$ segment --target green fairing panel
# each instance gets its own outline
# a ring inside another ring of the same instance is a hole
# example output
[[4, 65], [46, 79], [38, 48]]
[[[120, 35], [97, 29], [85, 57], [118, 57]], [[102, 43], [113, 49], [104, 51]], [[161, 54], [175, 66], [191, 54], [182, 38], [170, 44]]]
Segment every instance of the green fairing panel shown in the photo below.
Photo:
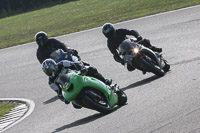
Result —
[[118, 98], [117, 94], [114, 93], [109, 86], [105, 85], [102, 81], [95, 79], [97, 78], [89, 77], [85, 77], [85, 81], [83, 86], [85, 87], [89, 87], [98, 89], [99, 91], [103, 92], [107, 99], [109, 104], [111, 107], [117, 104], [118, 102]]
[[[62, 93], [65, 99], [69, 101], [76, 101], [76, 98], [80, 93], [82, 89], [87, 87], [94, 88], [102, 92], [103, 92], [107, 99], [110, 106], [112, 107], [118, 103], [118, 98], [117, 94], [114, 93], [109, 86], [105, 85], [104, 83], [100, 81], [95, 78], [91, 77], [78, 75], [78, 74], [74, 72], [70, 72], [70, 81], [68, 85], [64, 87]], [[73, 89], [69, 91], [67, 91], [71, 84], [73, 84]]]
[[[67, 88], [63, 88], [63, 89], [62, 93], [65, 99], [69, 101], [75, 100], [78, 95], [82, 89], [84, 81], [84, 80], [83, 76], [78, 75], [75, 73], [71, 73], [70, 80], [69, 86]], [[69, 91], [65, 91], [70, 87], [71, 84], [73, 84], [73, 89], [68, 92]]]

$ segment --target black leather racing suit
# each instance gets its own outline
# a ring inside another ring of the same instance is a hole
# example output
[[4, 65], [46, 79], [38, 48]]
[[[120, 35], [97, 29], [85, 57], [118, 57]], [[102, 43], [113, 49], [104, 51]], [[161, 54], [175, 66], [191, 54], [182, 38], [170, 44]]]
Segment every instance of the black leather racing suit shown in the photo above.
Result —
[[[123, 58], [122, 60], [117, 51], [117, 50], [119, 46], [122, 42], [123, 41], [128, 38], [127, 37], [126, 35], [130, 35], [134, 36], [137, 40], [137, 41], [141, 41], [139, 42], [146, 47], [151, 47], [151, 45], [149, 41], [150, 40], [145, 39], [142, 41], [141, 42], [142, 38], [136, 30], [121, 29], [117, 29], [115, 33], [114, 37], [110, 38], [108, 38], [107, 43], [107, 45], [111, 53], [112, 53], [115, 60], [116, 61], [122, 64], [123, 66], [124, 64]], [[130, 71], [134, 70], [135, 68], [134, 69], [131, 65], [127, 64], [127, 69]]]
[[47, 44], [44, 46], [40, 46], [38, 47], [36, 55], [38, 60], [39, 60], [40, 64], [41, 63], [46, 59], [50, 58], [51, 53], [56, 50], [61, 49], [66, 52], [69, 52], [71, 49], [65, 46], [65, 44], [60, 42], [61, 41], [55, 40], [57, 39], [50, 38], [49, 40], [48, 38]]

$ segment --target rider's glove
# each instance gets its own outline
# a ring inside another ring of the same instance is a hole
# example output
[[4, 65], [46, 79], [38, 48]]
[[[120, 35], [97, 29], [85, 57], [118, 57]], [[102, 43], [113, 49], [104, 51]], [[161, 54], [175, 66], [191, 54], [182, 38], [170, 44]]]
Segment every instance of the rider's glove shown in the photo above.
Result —
[[85, 75], [87, 72], [88, 71], [86, 67], [83, 65], [77, 62], [72, 62], [71, 64], [74, 68], [75, 70], [80, 71], [81, 76], [82, 75]]
[[80, 71], [82, 67], [82, 65], [80, 63], [74, 62], [70, 64], [72, 64], [72, 66], [76, 69], [74, 70]]
[[73, 56], [78, 56], [78, 51], [74, 49], [72, 49], [71, 54], [75, 55]]
[[79, 55], [78, 56], [78, 51], [74, 49], [73, 50], [72, 48], [70, 53], [74, 56], [76, 56], [80, 61], [81, 59]]
[[84, 66], [90, 66], [90, 64], [88, 62], [82, 61]]
[[68, 52], [74, 55], [74, 56], [78, 56], [78, 51], [72, 48], [68, 47], [66, 49], [67, 53]]
[[137, 38], [137, 41], [141, 41], [142, 39], [141, 35], [140, 37], [139, 35]]
[[89, 70], [85, 67], [82, 67], [80, 71], [81, 73], [81, 75], [85, 75], [88, 71]]

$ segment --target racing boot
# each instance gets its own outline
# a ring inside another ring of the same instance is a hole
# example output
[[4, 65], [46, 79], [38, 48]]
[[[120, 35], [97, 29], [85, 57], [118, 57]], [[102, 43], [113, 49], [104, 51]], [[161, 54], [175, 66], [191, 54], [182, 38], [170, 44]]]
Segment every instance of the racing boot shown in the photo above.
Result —
[[69, 104], [70, 102], [71, 101], [64, 100], [65, 104]]
[[162, 48], [158, 48], [154, 46], [152, 46], [149, 48], [153, 51], [160, 53], [162, 52]]
[[62, 94], [59, 94], [57, 95], [60, 100], [64, 102], [65, 102], [65, 100]]
[[128, 71], [132, 71], [136, 69], [135, 68], [129, 64], [127, 64], [127, 67]]
[[76, 109], [81, 109], [82, 107], [77, 105], [72, 102], [73, 107]]
[[59, 86], [58, 90], [56, 90], [58, 98], [59, 99], [64, 102], [65, 100], [62, 94], [61, 89]]
[[166, 62], [165, 61], [165, 66], [163, 68], [164, 71], [167, 72], [170, 70], [170, 65]]
[[146, 47], [151, 49], [151, 50], [159, 53], [162, 52], [162, 48], [158, 48], [154, 46], [152, 46], [149, 39], [143, 39], [140, 43]]
[[105, 84], [110, 86], [112, 83], [112, 79], [105, 79], [105, 83], [104, 81]]
[[146, 73], [146, 71], [142, 71], [143, 75], [147, 74]]
[[118, 90], [119, 86], [118, 87], [117, 89], [117, 84], [114, 84], [110, 86], [113, 91], [116, 92]]

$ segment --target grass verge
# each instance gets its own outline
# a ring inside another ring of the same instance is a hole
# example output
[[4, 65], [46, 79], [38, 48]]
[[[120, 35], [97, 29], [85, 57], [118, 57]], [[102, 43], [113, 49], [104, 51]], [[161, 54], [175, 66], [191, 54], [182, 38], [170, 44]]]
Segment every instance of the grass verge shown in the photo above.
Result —
[[56, 36], [89, 29], [100, 26], [107, 22], [115, 23], [140, 17], [149, 15], [181, 8], [190, 6], [200, 4], [200, 0], [74, 0], [74, 1], [36, 10], [18, 15], [0, 19], [0, 48], [3, 48], [25, 43], [27, 42], [34, 41], [34, 37], [35, 33], [42, 30], [48, 33], [49, 36]]
[[4, 116], [6, 114], [10, 112], [10, 110], [20, 104], [17, 103], [15, 102], [3, 101], [5, 102], [0, 102], [0, 118]]

